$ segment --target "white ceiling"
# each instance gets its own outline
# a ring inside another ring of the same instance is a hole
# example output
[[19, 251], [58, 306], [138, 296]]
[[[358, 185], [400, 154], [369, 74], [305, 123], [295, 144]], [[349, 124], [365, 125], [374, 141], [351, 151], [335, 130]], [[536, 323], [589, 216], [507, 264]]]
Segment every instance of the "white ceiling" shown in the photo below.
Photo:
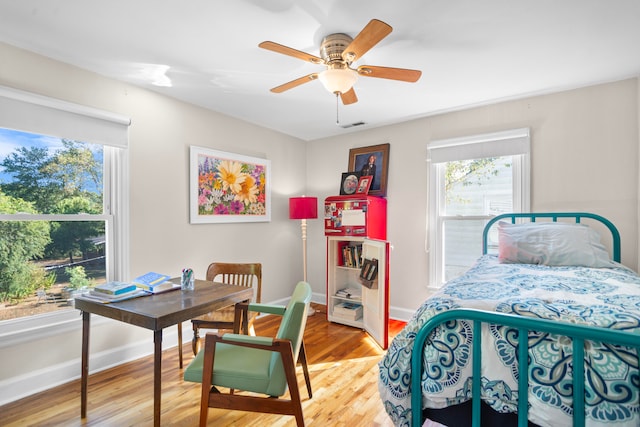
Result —
[[[486, 103], [640, 76], [640, 0], [269, 0], [0, 0], [0, 41], [254, 123], [306, 140], [312, 140]], [[318, 47], [323, 36], [341, 31], [354, 37], [373, 17], [392, 25], [394, 31], [353, 65], [367, 64], [423, 70], [422, 78], [416, 83], [361, 77], [354, 87], [360, 102], [338, 108], [341, 126], [364, 121], [365, 126], [346, 128], [336, 125], [336, 99], [316, 80], [278, 95], [268, 89], [318, 70], [324, 67], [258, 48], [260, 41], [269, 40], [319, 56]], [[164, 70], [173, 87], [151, 86], [150, 70]]]

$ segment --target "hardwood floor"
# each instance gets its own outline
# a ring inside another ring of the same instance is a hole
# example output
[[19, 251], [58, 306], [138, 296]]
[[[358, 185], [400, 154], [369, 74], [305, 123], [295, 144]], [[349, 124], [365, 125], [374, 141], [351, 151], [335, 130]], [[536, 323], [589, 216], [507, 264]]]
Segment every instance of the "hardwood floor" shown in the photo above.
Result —
[[[358, 329], [327, 322], [324, 307], [315, 305], [316, 314], [309, 317], [304, 336], [314, 397], [308, 398], [300, 367], [298, 374], [306, 425], [322, 427], [347, 426], [367, 426], [388, 427], [392, 426], [379, 398], [377, 388], [378, 362], [384, 352], [366, 333]], [[80, 419], [80, 385], [78, 380], [0, 407], [0, 426], [147, 426], [153, 424], [153, 357], [149, 356], [90, 376], [88, 398], [88, 414], [85, 420]], [[173, 348], [163, 353], [162, 404], [162, 426], [193, 426], [198, 425], [200, 384], [182, 381], [182, 371], [178, 367], [177, 349]], [[294, 417], [209, 409], [209, 426], [295, 426]], [[257, 335], [273, 336], [279, 324], [278, 316], [266, 316], [256, 320], [255, 327]], [[403, 326], [402, 322], [390, 321], [390, 336], [394, 336]], [[188, 343], [183, 348], [187, 365], [192, 355], [191, 347]]]

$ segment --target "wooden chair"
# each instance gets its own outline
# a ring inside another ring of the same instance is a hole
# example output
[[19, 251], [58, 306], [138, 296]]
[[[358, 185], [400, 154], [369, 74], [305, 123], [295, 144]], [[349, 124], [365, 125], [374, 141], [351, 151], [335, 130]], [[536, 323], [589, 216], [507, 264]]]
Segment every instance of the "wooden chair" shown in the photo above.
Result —
[[[300, 394], [296, 377], [296, 361], [303, 348], [303, 335], [312, 293], [308, 282], [299, 282], [286, 308], [280, 307], [282, 314], [282, 320], [275, 338], [226, 333], [222, 337], [211, 333], [206, 335], [204, 350], [199, 352], [184, 372], [184, 380], [202, 383], [200, 415], [200, 426], [207, 426], [208, 407], [236, 410], [292, 415], [296, 418], [297, 426], [304, 426], [304, 422]], [[249, 304], [249, 310], [258, 310], [262, 312], [275, 312], [263, 304]], [[235, 393], [235, 389], [264, 395], [266, 397]], [[304, 372], [310, 399], [311, 391], [307, 372]], [[230, 388], [230, 393], [222, 393], [218, 390], [219, 386]], [[290, 399], [282, 399], [288, 387]]]
[[[221, 263], [215, 262], [209, 265], [206, 275], [206, 280], [254, 288], [254, 302], [261, 303], [261, 297], [262, 273], [260, 263]], [[191, 320], [193, 329], [192, 347], [194, 355], [198, 353], [200, 345], [199, 329], [233, 330], [234, 320], [234, 307], [232, 306], [195, 318]], [[254, 335], [253, 322], [259, 313], [251, 313], [248, 318], [249, 331]]]

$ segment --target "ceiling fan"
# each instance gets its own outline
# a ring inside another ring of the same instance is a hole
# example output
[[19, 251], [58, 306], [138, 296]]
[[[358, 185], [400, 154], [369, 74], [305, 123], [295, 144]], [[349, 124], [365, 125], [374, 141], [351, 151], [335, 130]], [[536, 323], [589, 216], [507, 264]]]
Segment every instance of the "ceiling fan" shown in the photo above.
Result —
[[354, 39], [342, 33], [328, 35], [322, 40], [319, 57], [270, 41], [265, 41], [259, 44], [259, 47], [316, 64], [322, 64], [326, 66], [326, 70], [318, 73], [312, 73], [296, 79], [271, 89], [273, 93], [280, 93], [316, 79], [320, 80], [328, 91], [341, 97], [343, 104], [348, 105], [358, 101], [353, 86], [359, 76], [383, 78], [408, 82], [415, 82], [421, 77], [421, 71], [417, 70], [366, 65], [362, 65], [355, 69], [351, 68], [352, 63], [358, 60], [374, 46], [391, 33], [392, 27], [378, 19], [372, 19]]

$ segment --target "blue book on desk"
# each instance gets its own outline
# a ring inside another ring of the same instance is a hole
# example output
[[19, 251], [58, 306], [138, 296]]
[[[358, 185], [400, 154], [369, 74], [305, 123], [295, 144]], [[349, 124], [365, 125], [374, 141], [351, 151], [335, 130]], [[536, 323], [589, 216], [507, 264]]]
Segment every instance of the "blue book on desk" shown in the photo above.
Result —
[[171, 276], [153, 272], [149, 272], [133, 279], [133, 283], [139, 287], [146, 290], [153, 291], [157, 291], [171, 287], [170, 282], [168, 285], [165, 283]]
[[137, 289], [136, 285], [132, 283], [112, 281], [104, 284], [99, 285], [94, 288], [94, 291], [109, 295], [118, 295], [133, 291]]

